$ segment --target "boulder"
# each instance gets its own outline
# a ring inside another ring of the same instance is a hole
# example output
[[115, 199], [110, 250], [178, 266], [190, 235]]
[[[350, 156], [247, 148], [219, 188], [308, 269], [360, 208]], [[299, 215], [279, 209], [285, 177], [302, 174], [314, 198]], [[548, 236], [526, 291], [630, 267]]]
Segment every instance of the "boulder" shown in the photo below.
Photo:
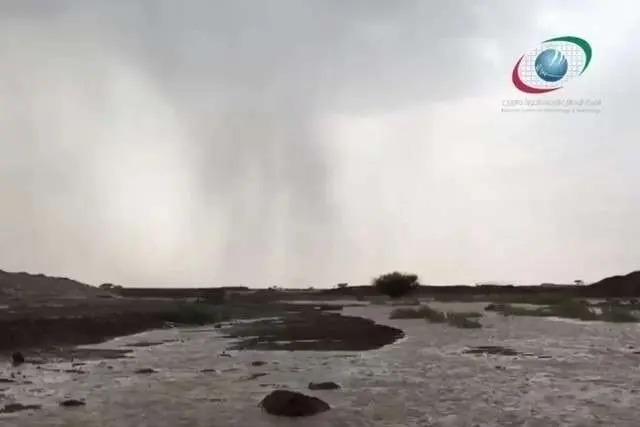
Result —
[[24, 355], [20, 352], [14, 352], [12, 355], [12, 364], [15, 366], [21, 365], [21, 364], [25, 363], [25, 359]]
[[60, 406], [65, 407], [75, 407], [87, 405], [84, 401], [75, 399], [68, 399], [61, 402], [60, 401]]
[[288, 390], [276, 390], [265, 396], [260, 405], [265, 411], [271, 415], [291, 417], [297, 417], [310, 416], [330, 410], [330, 406], [325, 402], [320, 399], [297, 392]]
[[4, 407], [0, 408], [0, 414], [5, 413], [13, 413], [21, 411], [30, 410], [37, 410], [41, 408], [41, 405], [26, 405], [18, 403], [11, 403], [4, 405]]
[[319, 383], [310, 382], [308, 386], [309, 390], [332, 390], [339, 389], [341, 385], [339, 385], [334, 382], [317, 382]]

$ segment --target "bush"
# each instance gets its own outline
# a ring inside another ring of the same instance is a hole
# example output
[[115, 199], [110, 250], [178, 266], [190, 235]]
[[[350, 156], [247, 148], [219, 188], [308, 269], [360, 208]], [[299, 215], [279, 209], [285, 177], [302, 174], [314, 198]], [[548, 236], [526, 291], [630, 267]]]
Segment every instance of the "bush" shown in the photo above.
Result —
[[434, 309], [428, 306], [424, 305], [419, 308], [398, 308], [393, 310], [390, 315], [390, 319], [423, 319], [431, 323], [435, 323], [439, 324], [446, 323], [452, 326], [465, 329], [475, 329], [482, 328], [482, 324], [475, 319], [483, 316], [481, 313], [469, 312], [455, 312], [445, 313]]
[[457, 312], [453, 313], [453, 312], [449, 314], [451, 314], [467, 318], [479, 318], [483, 317], [483, 314], [478, 312]]
[[507, 306], [508, 305], [496, 303], [489, 303], [484, 309], [485, 311], [504, 312], [504, 311]]
[[[447, 323], [458, 328], [467, 329], [477, 329], [482, 328], [482, 324], [478, 321], [470, 318], [469, 313], [447, 313], [446, 319]], [[474, 313], [474, 317], [476, 317]]]
[[589, 305], [585, 304], [581, 301], [572, 300], [568, 300], [549, 308], [553, 316], [560, 317], [569, 318], [587, 321], [595, 320], [599, 320], [599, 315], [592, 311]]
[[561, 303], [546, 307], [532, 308], [507, 305], [501, 306], [501, 310], [495, 310], [506, 316], [554, 317], [573, 319], [585, 321], [600, 321], [620, 323], [626, 323], [639, 322], [640, 319], [634, 315], [627, 309], [622, 307], [610, 305], [600, 307], [602, 311], [601, 315], [593, 311], [587, 302], [578, 300], [568, 300]]
[[418, 276], [413, 274], [406, 274], [398, 272], [391, 273], [385, 274], [374, 279], [372, 284], [379, 293], [386, 295], [392, 298], [398, 298], [408, 294], [419, 285]]
[[392, 319], [420, 319], [425, 317], [424, 306], [420, 308], [399, 308], [395, 309], [390, 313], [389, 318]]
[[599, 316], [600, 320], [617, 323], [634, 323], [639, 321], [640, 319], [634, 315], [628, 310], [623, 308], [617, 307], [602, 308], [602, 314]]
[[404, 299], [400, 300], [392, 301], [391, 305], [394, 306], [417, 306], [421, 305], [421, 304], [420, 300], [416, 299]]
[[158, 313], [158, 318], [165, 322], [169, 322], [188, 325], [195, 325], [202, 326], [207, 324], [214, 323], [221, 320], [215, 314], [212, 310], [209, 310], [201, 305], [197, 304], [185, 304], [176, 307], [176, 308], [163, 312]]
[[400, 308], [394, 309], [391, 313], [389, 317], [391, 319], [425, 319], [435, 323], [442, 323], [446, 320], [446, 316], [443, 313], [433, 309], [425, 305], [418, 308]]

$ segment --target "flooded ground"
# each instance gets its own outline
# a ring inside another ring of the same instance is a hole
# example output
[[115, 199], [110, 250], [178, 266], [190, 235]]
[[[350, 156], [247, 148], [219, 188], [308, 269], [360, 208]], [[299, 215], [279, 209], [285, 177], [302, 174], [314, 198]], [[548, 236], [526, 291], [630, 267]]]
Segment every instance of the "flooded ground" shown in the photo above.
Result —
[[[405, 426], [543, 426], [637, 426], [640, 418], [640, 353], [640, 326], [625, 324], [586, 323], [545, 318], [507, 318], [488, 312], [482, 319], [484, 330], [467, 330], [431, 324], [421, 320], [388, 320], [392, 306], [345, 307], [344, 314], [367, 317], [404, 330], [408, 337], [382, 349], [366, 352], [237, 352], [223, 353], [229, 343], [213, 328], [160, 330], [118, 339], [96, 346], [109, 349], [137, 343], [129, 359], [69, 364], [26, 365], [18, 368], [3, 367], [0, 376], [16, 382], [0, 382], [0, 403], [39, 404], [42, 409], [0, 415], [0, 425], [7, 426], [229, 427], [294, 426], [316, 427]], [[256, 405], [270, 391], [277, 387], [289, 387], [321, 398], [332, 405], [333, 410], [310, 418], [284, 419], [267, 415]], [[520, 356], [491, 356], [462, 354], [465, 347], [500, 344], [525, 354]], [[465, 311], [482, 310], [484, 304], [432, 303], [435, 308]], [[308, 391], [309, 381], [335, 381], [343, 387], [334, 391]], [[65, 398], [85, 399], [86, 407], [60, 408], [58, 403]], [[157, 372], [142, 374], [135, 371], [150, 367]], [[254, 361], [265, 361], [263, 366], [252, 366]], [[146, 341], [163, 344], [145, 347]]]

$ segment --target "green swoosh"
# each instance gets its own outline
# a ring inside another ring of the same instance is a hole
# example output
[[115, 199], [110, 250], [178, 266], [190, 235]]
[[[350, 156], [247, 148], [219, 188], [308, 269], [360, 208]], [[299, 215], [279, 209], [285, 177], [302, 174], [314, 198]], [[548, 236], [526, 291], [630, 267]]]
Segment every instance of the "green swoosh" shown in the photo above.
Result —
[[590, 63], [592, 56], [592, 49], [589, 43], [585, 40], [581, 38], [573, 36], [561, 36], [563, 37], [558, 37], [546, 40], [544, 43], [558, 41], [567, 42], [575, 44], [579, 46], [585, 53], [586, 59], [584, 66], [580, 74], [582, 74], [587, 68]]

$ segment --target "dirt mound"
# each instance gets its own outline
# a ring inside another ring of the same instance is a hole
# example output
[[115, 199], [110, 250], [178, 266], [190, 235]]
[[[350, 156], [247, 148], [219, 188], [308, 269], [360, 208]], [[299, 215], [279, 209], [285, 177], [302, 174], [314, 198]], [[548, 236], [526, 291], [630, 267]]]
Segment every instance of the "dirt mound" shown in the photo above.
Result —
[[68, 278], [56, 277], [52, 277], [41, 274], [31, 274], [23, 272], [7, 272], [0, 269], [0, 301], [30, 299], [63, 298], [75, 298], [98, 297], [107, 295], [105, 292], [97, 288]]
[[588, 286], [589, 293], [597, 296], [618, 297], [635, 297], [640, 296], [640, 271], [635, 271], [626, 275], [618, 275], [606, 278], [598, 282], [592, 284]]

